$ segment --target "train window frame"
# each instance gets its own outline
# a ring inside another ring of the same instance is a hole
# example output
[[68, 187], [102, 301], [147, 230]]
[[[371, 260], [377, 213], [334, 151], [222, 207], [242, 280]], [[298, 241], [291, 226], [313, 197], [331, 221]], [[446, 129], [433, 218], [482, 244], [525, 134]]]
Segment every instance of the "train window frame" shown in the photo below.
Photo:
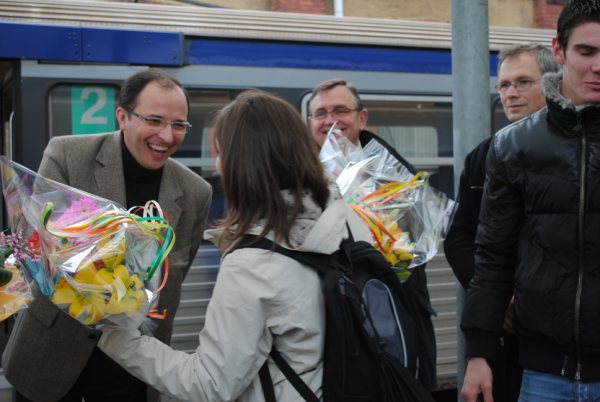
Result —
[[[217, 112], [232, 101], [241, 92], [237, 89], [197, 88], [185, 87], [190, 101], [189, 121], [193, 124], [193, 128], [187, 135], [182, 148], [191, 146], [188, 139], [196, 136], [200, 136], [200, 156], [182, 156], [184, 149], [178, 150], [173, 156], [174, 159], [183, 164], [205, 178], [215, 175], [215, 166], [216, 156], [213, 157], [212, 140], [210, 137], [210, 127]], [[219, 106], [214, 106], [207, 111], [198, 113], [196, 111], [201, 108], [206, 107], [199, 101], [205, 95], [210, 95], [214, 98], [219, 95], [221, 96], [221, 102]], [[197, 119], [197, 115], [203, 116], [203, 122]]]

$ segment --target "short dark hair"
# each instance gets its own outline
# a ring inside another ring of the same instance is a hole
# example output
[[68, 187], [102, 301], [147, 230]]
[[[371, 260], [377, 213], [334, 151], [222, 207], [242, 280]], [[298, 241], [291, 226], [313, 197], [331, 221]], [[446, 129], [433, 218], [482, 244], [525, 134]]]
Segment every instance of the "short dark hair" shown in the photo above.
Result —
[[[329, 194], [328, 183], [318, 156], [319, 148], [310, 130], [294, 107], [282, 99], [261, 90], [248, 90], [241, 93], [235, 100], [220, 111], [216, 118], [213, 128], [221, 159], [221, 178], [228, 207], [227, 215], [219, 225], [236, 239], [244, 235], [248, 229], [260, 221], [263, 228], [261, 237], [273, 230], [276, 241], [289, 242], [290, 230], [303, 207], [303, 196], [310, 194], [317, 205], [325, 209]], [[283, 189], [288, 191], [291, 201], [282, 194]]]
[[538, 43], [531, 43], [511, 45], [501, 49], [498, 58], [498, 71], [501, 65], [507, 58], [519, 55], [523, 53], [530, 53], [534, 56], [543, 75], [549, 72], [559, 72], [559, 66], [552, 54], [551, 49]]
[[588, 22], [596, 22], [600, 23], [600, 0], [573, 0], [564, 7], [558, 19], [557, 26], [557, 39], [558, 43], [563, 50], [566, 50], [570, 33], [573, 29], [582, 24]]
[[353, 84], [349, 83], [345, 80], [340, 78], [334, 78], [322, 82], [317, 85], [313, 90], [308, 102], [309, 111], [311, 103], [316, 96], [320, 93], [331, 89], [337, 86], [343, 86], [349, 89], [352, 94], [354, 98], [355, 107], [359, 110], [361, 110], [364, 108], [357, 89]]
[[183, 92], [185, 96], [188, 108], [188, 115], [190, 106], [188, 93], [179, 81], [162, 70], [155, 68], [149, 68], [135, 73], [126, 79], [121, 86], [118, 99], [117, 105], [127, 110], [132, 110], [136, 108], [138, 96], [149, 83], [156, 82], [164, 88], [180, 88]]

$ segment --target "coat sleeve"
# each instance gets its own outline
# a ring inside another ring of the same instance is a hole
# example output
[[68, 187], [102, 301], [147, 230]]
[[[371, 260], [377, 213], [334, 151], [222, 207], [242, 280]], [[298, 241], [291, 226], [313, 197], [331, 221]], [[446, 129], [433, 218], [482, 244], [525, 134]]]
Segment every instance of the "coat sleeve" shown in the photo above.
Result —
[[524, 217], [522, 194], [518, 182], [519, 173], [515, 170], [511, 171], [507, 163], [499, 157], [498, 138], [494, 138], [488, 153], [486, 167], [488, 176], [484, 189], [476, 238], [475, 269], [473, 280], [470, 282], [461, 325], [467, 342], [467, 356], [492, 358], [498, 335], [501, 331], [506, 310], [513, 293], [514, 275], [517, 257], [517, 241]]
[[465, 166], [461, 174], [458, 195], [458, 207], [447, 235], [444, 241], [444, 250], [446, 258], [459, 282], [466, 289], [473, 276], [474, 272], [475, 235], [477, 226], [477, 222], [473, 217], [473, 207], [469, 193], [468, 176], [469, 166], [465, 162]]
[[[206, 323], [199, 335], [199, 347], [191, 354], [175, 350], [153, 338], [140, 335], [137, 330], [107, 330], [102, 336], [97, 346], [136, 377], [178, 400], [194, 401], [234, 400], [248, 387], [267, 358], [272, 345], [272, 337], [268, 329], [267, 318], [277, 304], [278, 295], [272, 293], [274, 288], [268, 284], [278, 279], [265, 276], [266, 270], [249, 269], [245, 260], [236, 256], [237, 252], [228, 255], [223, 261], [206, 316]], [[268, 252], [263, 250], [253, 252]]]
[[451, 226], [444, 242], [444, 250], [447, 259], [461, 285], [466, 289], [474, 274], [475, 256], [475, 237], [478, 225], [481, 201], [486, 172], [485, 162], [491, 139], [486, 139], [475, 148], [466, 156], [464, 168], [460, 177], [458, 196], [458, 207]]

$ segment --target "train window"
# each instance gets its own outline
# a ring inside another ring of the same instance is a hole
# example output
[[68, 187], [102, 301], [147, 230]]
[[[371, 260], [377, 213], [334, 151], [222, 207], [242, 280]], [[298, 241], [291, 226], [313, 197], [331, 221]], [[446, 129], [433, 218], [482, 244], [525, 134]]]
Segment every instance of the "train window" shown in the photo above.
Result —
[[379, 135], [420, 170], [426, 170], [431, 174], [430, 183], [450, 196], [453, 195], [452, 124], [452, 106], [450, 97], [418, 97], [386, 95], [377, 95], [365, 94], [360, 96], [369, 113], [368, 129]]
[[209, 133], [209, 127], [216, 112], [230, 102], [234, 98], [234, 93], [230, 91], [204, 90], [188, 90], [190, 101], [190, 111], [189, 120], [192, 125], [192, 129], [188, 133], [182, 146], [178, 152], [174, 155], [176, 159], [203, 176], [208, 177], [214, 174], [214, 153], [211, 149], [211, 139]]
[[52, 88], [49, 97], [49, 115], [50, 137], [69, 134], [88, 134], [115, 131], [117, 126], [115, 111], [118, 87], [111, 85], [64, 84]]
[[214, 224], [216, 220], [222, 218], [225, 212], [225, 201], [220, 183], [220, 179], [214, 169], [216, 156], [212, 144], [210, 125], [217, 111], [229, 103], [236, 94], [231, 91], [201, 90], [188, 90], [190, 101], [190, 114], [189, 119], [192, 127], [179, 151], [174, 155], [176, 159], [183, 163], [206, 179], [213, 188], [213, 196], [207, 222], [208, 227]]

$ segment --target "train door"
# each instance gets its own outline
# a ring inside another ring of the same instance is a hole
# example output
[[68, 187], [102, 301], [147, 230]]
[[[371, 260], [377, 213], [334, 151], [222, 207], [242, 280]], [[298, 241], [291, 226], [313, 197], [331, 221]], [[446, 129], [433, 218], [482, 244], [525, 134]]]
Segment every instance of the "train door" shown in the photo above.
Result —
[[[12, 157], [12, 131], [14, 120], [14, 97], [15, 91], [14, 87], [15, 83], [15, 65], [11, 62], [0, 62], [0, 81], [1, 85], [0, 96], [0, 139], [0, 154], [10, 157]], [[0, 214], [0, 227], [4, 229], [4, 214]], [[0, 200], [3, 212], [3, 196]]]

